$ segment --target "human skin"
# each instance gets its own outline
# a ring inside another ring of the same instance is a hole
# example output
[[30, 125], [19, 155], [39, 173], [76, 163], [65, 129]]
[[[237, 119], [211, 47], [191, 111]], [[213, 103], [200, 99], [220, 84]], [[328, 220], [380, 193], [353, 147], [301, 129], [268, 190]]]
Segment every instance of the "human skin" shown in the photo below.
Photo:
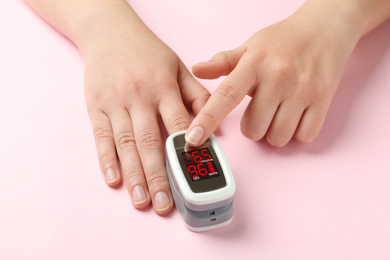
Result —
[[188, 111], [199, 112], [211, 94], [196, 81], [174, 52], [151, 32], [135, 13], [125, 0], [56, 0], [25, 0], [42, 17], [72, 41], [79, 49], [85, 64], [85, 95], [87, 106], [93, 129], [100, 167], [106, 182], [110, 187], [120, 183], [122, 178], [128, 190], [134, 207], [143, 209], [152, 201], [155, 212], [159, 214], [166, 214], [173, 208], [173, 201], [165, 168], [164, 150], [158, 121], [163, 122], [168, 134], [187, 129], [191, 121]]
[[[210, 79], [228, 75], [209, 100], [210, 94], [192, 76], [174, 52], [152, 33], [124, 0], [56, 0], [25, 0], [36, 12], [78, 46], [85, 64], [85, 96], [94, 134], [100, 167], [106, 182], [109, 186], [115, 186], [123, 179], [135, 208], [144, 208], [152, 201], [155, 211], [159, 214], [166, 214], [172, 209], [173, 203], [165, 168], [163, 146], [158, 122], [160, 117], [169, 134], [185, 129], [196, 130], [195, 134], [188, 132], [186, 138], [191, 145], [199, 145], [211, 134], [225, 117], [246, 95], [251, 95], [252, 99], [241, 121], [243, 135], [257, 141], [265, 136], [271, 145], [283, 146], [293, 137], [304, 142], [310, 142], [318, 135], [332, 98], [341, 78], [346, 61], [359, 39], [389, 17], [390, 0], [309, 0], [294, 14], [282, 21], [258, 32], [240, 47], [231, 51], [219, 53], [210, 61], [194, 65], [193, 72], [197, 77]], [[188, 110], [197, 115], [191, 124]], [[122, 169], [121, 173], [118, 158]]]
[[237, 106], [247, 94], [252, 98], [241, 120], [241, 131], [247, 137], [254, 140], [261, 140], [264, 136], [271, 145], [281, 147], [285, 145], [293, 138], [302, 142], [311, 142], [318, 136], [333, 96], [340, 82], [347, 60], [359, 39], [390, 17], [390, 0], [308, 0], [291, 16], [280, 22], [257, 32], [244, 44], [233, 50], [218, 53], [211, 60], [194, 65], [192, 69], [195, 76], [205, 79], [213, 79], [223, 76], [227, 76], [210, 98], [199, 114], [195, 117], [186, 134], [186, 141], [195, 147], [202, 144], [211, 134], [233, 108]]

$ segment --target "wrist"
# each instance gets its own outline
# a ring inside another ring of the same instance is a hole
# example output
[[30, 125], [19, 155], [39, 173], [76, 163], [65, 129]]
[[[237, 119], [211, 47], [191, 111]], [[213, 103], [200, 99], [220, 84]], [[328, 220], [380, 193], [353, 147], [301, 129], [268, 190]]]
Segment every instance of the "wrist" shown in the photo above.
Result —
[[311, 35], [316, 35], [317, 40], [329, 43], [331, 47], [332, 44], [336, 44], [346, 51], [351, 52], [360, 38], [362, 37], [364, 29], [364, 22], [361, 17], [362, 13], [360, 6], [355, 4], [350, 1], [339, 1], [317, 0], [308, 0], [292, 15], [288, 19], [292, 19], [301, 27], [296, 29], [300, 29], [309, 31]]
[[292, 16], [304, 14], [303, 17], [311, 17], [310, 22], [315, 20], [332, 29], [342, 32], [354, 41], [358, 41], [362, 37], [378, 26], [390, 17], [390, 0], [347, 0], [343, 1], [333, 0], [307, 0]]
[[91, 15], [86, 16], [83, 20], [79, 22], [78, 27], [74, 32], [72, 41], [76, 44], [84, 59], [92, 54], [106, 50], [112, 50], [121, 45], [125, 44], [127, 45], [134, 41], [139, 40], [144, 36], [153, 34], [126, 2], [119, 1], [112, 4], [108, 3], [106, 7], [101, 6], [96, 12], [91, 12]]

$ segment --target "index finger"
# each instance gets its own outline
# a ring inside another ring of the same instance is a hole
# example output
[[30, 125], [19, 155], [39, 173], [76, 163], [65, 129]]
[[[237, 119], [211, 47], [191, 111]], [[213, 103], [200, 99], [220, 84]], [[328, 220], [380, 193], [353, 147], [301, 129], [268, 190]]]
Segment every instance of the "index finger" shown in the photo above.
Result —
[[256, 74], [254, 68], [247, 63], [239, 62], [237, 66], [213, 93], [205, 105], [194, 119], [189, 128], [185, 137], [187, 142], [192, 146], [200, 146], [214, 131], [223, 120], [242, 100], [256, 82]]

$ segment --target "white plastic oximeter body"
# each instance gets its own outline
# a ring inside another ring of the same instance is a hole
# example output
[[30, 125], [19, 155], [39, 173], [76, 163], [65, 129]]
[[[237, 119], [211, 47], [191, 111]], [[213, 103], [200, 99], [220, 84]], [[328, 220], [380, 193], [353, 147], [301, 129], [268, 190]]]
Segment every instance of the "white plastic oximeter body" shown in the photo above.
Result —
[[233, 202], [235, 190], [235, 182], [231, 170], [224, 154], [214, 134], [200, 147], [194, 147], [188, 146], [184, 138], [185, 131], [170, 135], [166, 141], [167, 161], [166, 165], [170, 184], [176, 207], [187, 228], [193, 231], [204, 231], [224, 226], [231, 222], [233, 215]]

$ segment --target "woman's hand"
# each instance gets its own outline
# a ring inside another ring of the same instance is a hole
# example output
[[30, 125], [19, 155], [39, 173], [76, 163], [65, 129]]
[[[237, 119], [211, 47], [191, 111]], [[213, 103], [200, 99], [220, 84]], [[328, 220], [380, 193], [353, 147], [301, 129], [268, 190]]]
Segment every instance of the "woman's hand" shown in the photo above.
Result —
[[160, 40], [145, 26], [141, 22], [127, 21], [126, 15], [122, 20], [101, 26], [98, 32], [92, 34], [80, 47], [85, 63], [85, 94], [88, 110], [92, 124], [101, 171], [107, 184], [111, 186], [117, 185], [121, 180], [121, 172], [135, 208], [142, 208], [146, 206], [152, 201], [155, 211], [159, 214], [165, 214], [171, 210], [173, 203], [166, 172], [164, 154], [164, 144], [160, 133], [159, 124], [160, 118], [169, 134], [187, 129], [191, 121], [187, 109], [197, 113], [207, 100], [210, 94], [195, 80], [174, 52]]
[[[340, 82], [346, 62], [360, 37], [372, 28], [378, 22], [383, 22], [376, 13], [371, 14], [371, 19], [367, 18], [367, 7], [363, 3], [369, 4], [367, 0], [349, 1], [337, 1], [309, 0], [294, 14], [283, 21], [273, 25], [258, 32], [241, 46], [233, 50], [219, 53], [209, 61], [199, 63], [193, 66], [193, 72], [195, 76], [205, 79], [213, 79], [227, 74], [225, 79], [212, 95], [204, 107], [192, 123], [186, 135], [187, 142], [195, 146], [199, 145], [205, 141], [231, 110], [239, 104], [246, 94], [252, 98], [241, 120], [241, 131], [247, 137], [257, 141], [265, 136], [271, 145], [279, 147], [284, 146], [293, 138], [303, 142], [310, 142], [314, 140], [320, 131], [333, 96]], [[376, 0], [377, 8], [386, 1]]]
[[117, 185], [123, 178], [131, 197], [133, 205], [137, 208], [143, 208], [152, 201], [155, 211], [159, 214], [165, 214], [171, 210], [173, 203], [165, 168], [164, 150], [158, 121], [162, 121], [169, 134], [189, 128], [190, 120], [188, 109], [197, 114], [211, 95], [192, 76], [174, 52], [153, 34], [140, 19], [125, 0], [58, 0], [54, 1], [38, 0], [25, 0], [36, 12], [73, 42], [79, 48], [85, 63], [85, 95], [94, 133], [101, 171], [107, 184], [111, 186]]

